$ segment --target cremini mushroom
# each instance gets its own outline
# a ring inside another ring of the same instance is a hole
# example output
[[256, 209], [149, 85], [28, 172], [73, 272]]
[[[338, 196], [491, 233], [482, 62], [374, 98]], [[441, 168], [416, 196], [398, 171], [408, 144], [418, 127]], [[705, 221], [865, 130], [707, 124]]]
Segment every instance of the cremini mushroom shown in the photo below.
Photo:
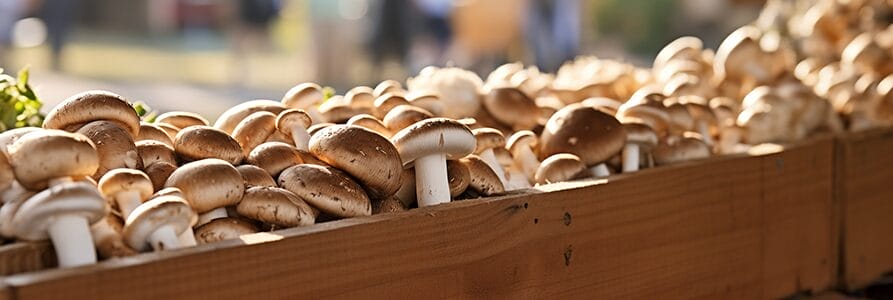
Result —
[[141, 122], [139, 134], [134, 139], [135, 143], [136, 142], [147, 140], [151, 140], [159, 142], [169, 146], [173, 148], [173, 140], [171, 136], [163, 129], [156, 124]]
[[211, 158], [188, 163], [178, 168], [173, 172], [165, 183], [165, 187], [178, 187], [182, 192], [184, 198], [199, 215], [198, 225], [206, 223], [216, 218], [222, 218], [227, 216], [225, 207], [237, 204], [243, 195], [245, 187], [241, 176], [234, 166], [223, 160]]
[[499, 122], [516, 130], [528, 130], [532, 129], [539, 124], [537, 121], [540, 114], [539, 108], [534, 101], [518, 89], [513, 87], [497, 87], [491, 89], [483, 98], [483, 105], [492, 116]]
[[371, 215], [371, 202], [361, 186], [354, 181], [345, 173], [335, 168], [304, 164], [299, 164], [283, 171], [280, 175], [278, 181], [279, 185], [295, 194], [312, 206], [327, 214], [338, 217], [351, 217]]
[[151, 181], [153, 186], [153, 191], [158, 191], [165, 187], [164, 186], [167, 180], [173, 172], [177, 169], [176, 165], [168, 162], [162, 161], [157, 161], [152, 163], [145, 167], [144, 171]]
[[346, 123], [348, 125], [363, 127], [373, 131], [389, 139], [394, 133], [389, 129], [379, 120], [373, 116], [368, 114], [359, 114], [361, 115], [356, 115], [350, 118]]
[[251, 187], [246, 190], [242, 199], [236, 207], [238, 213], [242, 216], [268, 224], [283, 228], [312, 225], [315, 221], [315, 217], [312, 208], [299, 197], [288, 190], [276, 187]]
[[140, 120], [136, 112], [124, 98], [119, 95], [110, 92], [94, 90], [80, 93], [67, 98], [53, 108], [46, 116], [43, 127], [49, 129], [58, 129], [72, 132], [90, 122], [102, 120], [113, 122], [125, 130], [133, 137], [138, 136]]
[[525, 176], [527, 182], [533, 182], [535, 173], [540, 163], [533, 149], [539, 146], [537, 136], [532, 131], [523, 130], [515, 133], [509, 137], [506, 147], [510, 152], [515, 164]]
[[93, 177], [97, 179], [110, 170], [118, 168], [143, 169], [143, 162], [138, 153], [132, 136], [123, 128], [110, 121], [96, 121], [85, 124], [76, 132], [82, 134], [91, 140], [95, 146], [99, 159], [100, 165]]
[[680, 138], [668, 140], [660, 144], [654, 149], [653, 154], [655, 161], [657, 165], [666, 165], [705, 158], [711, 155], [710, 149], [700, 138], [692, 137], [680, 137]]
[[578, 104], [571, 104], [555, 113], [546, 125], [540, 140], [540, 157], [544, 158], [559, 153], [569, 153], [574, 154], [581, 158], [590, 168], [594, 177], [602, 177], [610, 175], [604, 162], [621, 151], [626, 139], [626, 134], [622, 125], [617, 119], [596, 109]]
[[225, 132], [216, 128], [205, 126], [192, 126], [182, 130], [176, 135], [174, 147], [175, 151], [180, 158], [187, 162], [200, 160], [210, 158], [215, 158], [220, 159], [235, 165], [239, 164], [243, 158], [242, 149], [238, 142]]
[[502, 132], [492, 128], [477, 128], [472, 130], [476, 140], [476, 148], [474, 153], [480, 156], [493, 170], [499, 178], [503, 185], [506, 185], [505, 173], [502, 167], [499, 163], [492, 149], [503, 148], [506, 146], [506, 140]]
[[469, 185], [471, 180], [470, 173], [466, 165], [457, 160], [447, 160], [447, 174], [451, 198], [454, 198], [463, 193]]
[[346, 125], [334, 125], [323, 129], [310, 139], [310, 152], [324, 162], [349, 174], [364, 186], [369, 195], [375, 199], [384, 199], [394, 194], [400, 188], [399, 176], [402, 169], [402, 162], [398, 151], [388, 139], [372, 131], [362, 127]]
[[392, 132], [397, 132], [413, 124], [423, 120], [434, 117], [431, 113], [419, 107], [408, 105], [400, 105], [392, 109], [386, 114], [382, 120], [383, 124]]
[[371, 109], [375, 106], [373, 104], [376, 96], [373, 96], [373, 89], [367, 86], [356, 86], [348, 91], [344, 96], [344, 99], [347, 105], [355, 107], [363, 107]]
[[573, 180], [587, 177], [588, 173], [586, 165], [580, 158], [575, 155], [567, 153], [558, 153], [550, 156], [543, 160], [536, 172], [535, 178], [536, 184], [546, 184]]
[[156, 123], [163, 123], [171, 125], [178, 128], [182, 130], [191, 126], [208, 126], [209, 122], [203, 117], [195, 113], [182, 111], [173, 111], [160, 114], [155, 120]]
[[215, 219], [206, 224], [200, 226], [195, 229], [195, 236], [199, 244], [208, 244], [230, 239], [236, 239], [243, 235], [246, 235], [258, 232], [258, 228], [256, 226], [249, 222], [236, 218], [227, 217]]
[[184, 246], [179, 237], [184, 231], [191, 230], [192, 222], [196, 214], [186, 201], [176, 196], [158, 196], [138, 206], [126, 220], [124, 228], [124, 236], [127, 243], [130, 247], [141, 251], [151, 247], [154, 251], [159, 251], [180, 248]]
[[276, 128], [286, 136], [288, 136], [292, 138], [296, 147], [300, 150], [307, 151], [308, 143], [310, 136], [307, 130], [311, 123], [310, 116], [305, 112], [301, 110], [296, 110], [290, 109], [282, 112], [276, 119]]
[[252, 150], [259, 145], [267, 141], [270, 135], [276, 132], [276, 123], [277, 117], [275, 114], [265, 111], [260, 111], [251, 114], [240, 122], [236, 126], [232, 133], [232, 137], [238, 142], [241, 147], [243, 156], [247, 157]]
[[92, 176], [99, 167], [99, 158], [92, 142], [86, 137], [80, 134], [66, 132], [58, 130], [39, 130], [24, 135], [9, 147], [9, 156], [17, 181], [25, 188], [35, 190], [45, 189], [49, 185], [70, 181], [74, 178]]
[[110, 213], [105, 216], [106, 217], [90, 226], [90, 230], [99, 258], [103, 259], [117, 257], [122, 257], [131, 256], [139, 253], [125, 243], [123, 235], [123, 229], [124, 223], [118, 215]]
[[469, 172], [470, 180], [468, 188], [472, 189], [482, 196], [487, 196], [503, 194], [505, 189], [502, 183], [490, 167], [479, 157], [475, 155], [469, 155], [459, 161], [468, 168]]
[[304, 162], [299, 151], [287, 144], [278, 142], [268, 142], [256, 147], [249, 155], [247, 159], [247, 163], [257, 166], [266, 171], [269, 175], [275, 178], [285, 169], [294, 165], [300, 164]]
[[409, 101], [404, 98], [402, 94], [387, 93], [376, 98], [373, 104], [373, 111], [372, 115], [377, 118], [382, 119], [394, 108], [403, 105], [410, 105]]
[[400, 212], [407, 210], [402, 201], [393, 196], [385, 199], [373, 201], [372, 204], [372, 214], [374, 215], [387, 213]]
[[236, 126], [245, 118], [255, 112], [260, 111], [267, 111], [277, 115], [282, 111], [286, 109], [286, 106], [282, 103], [270, 100], [251, 100], [234, 106], [222, 113], [215, 122], [213, 127], [214, 127], [227, 133], [232, 133]]
[[317, 123], [322, 121], [322, 116], [316, 106], [323, 102], [325, 96], [320, 85], [313, 83], [301, 83], [288, 90], [281, 100], [282, 105], [288, 108], [295, 109], [304, 109], [310, 117], [313, 123]]
[[153, 140], [142, 140], [135, 143], [137, 152], [142, 161], [143, 166], [147, 167], [156, 162], [165, 162], [173, 165], [177, 164], [175, 150], [169, 145]]
[[627, 135], [625, 144], [622, 151], [622, 173], [633, 172], [638, 171], [640, 164], [640, 158], [642, 154], [649, 155], [652, 148], [658, 145], [658, 139], [657, 135], [652, 128], [644, 124], [638, 123], [625, 123], [623, 125]]
[[115, 169], [105, 174], [98, 182], [98, 189], [109, 201], [115, 203], [123, 218], [127, 218], [138, 206], [149, 199], [152, 195], [154, 191], [152, 183], [149, 177], [143, 172], [137, 170], [123, 169]]
[[269, 187], [277, 187], [276, 183], [272, 176], [263, 169], [257, 166], [253, 165], [243, 165], [236, 167], [245, 182], [246, 187], [260, 186]]

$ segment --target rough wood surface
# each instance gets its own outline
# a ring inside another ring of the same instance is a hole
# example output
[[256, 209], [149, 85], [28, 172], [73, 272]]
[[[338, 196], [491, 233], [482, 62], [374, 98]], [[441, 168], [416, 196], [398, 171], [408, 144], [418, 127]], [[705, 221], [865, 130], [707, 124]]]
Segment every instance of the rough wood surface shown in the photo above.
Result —
[[13, 274], [36, 271], [54, 267], [56, 263], [55, 253], [50, 242], [16, 242], [0, 246], [0, 276], [4, 276]]

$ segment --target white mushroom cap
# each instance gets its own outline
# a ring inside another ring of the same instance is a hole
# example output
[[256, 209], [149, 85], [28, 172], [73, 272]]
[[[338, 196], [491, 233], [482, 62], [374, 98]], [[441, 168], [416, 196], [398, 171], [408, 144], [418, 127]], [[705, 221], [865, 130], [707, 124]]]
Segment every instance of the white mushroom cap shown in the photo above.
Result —
[[435, 153], [442, 153], [449, 159], [458, 159], [466, 156], [475, 150], [476, 142], [474, 135], [468, 127], [452, 119], [440, 118], [431, 118], [414, 124], [398, 132], [392, 137], [392, 141], [399, 152], [405, 166], [411, 163], [417, 158]]
[[[172, 226], [175, 233], [179, 234], [191, 227], [193, 219], [197, 217], [187, 202], [181, 198], [174, 196], [160, 196], [152, 199], [137, 207], [126, 220], [124, 230], [124, 234], [127, 244], [131, 247], [137, 250], [144, 250], [148, 249], [150, 245], [150, 241], [149, 237], [163, 226]], [[155, 249], [163, 249], [163, 245], [151, 245]]]
[[87, 182], [78, 181], [61, 183], [50, 187], [32, 196], [20, 206], [12, 220], [11, 224], [16, 236], [21, 239], [32, 241], [44, 240], [48, 238], [47, 229], [56, 216], [70, 214], [82, 216], [91, 224], [100, 221], [108, 212], [106, 202], [94, 186]]

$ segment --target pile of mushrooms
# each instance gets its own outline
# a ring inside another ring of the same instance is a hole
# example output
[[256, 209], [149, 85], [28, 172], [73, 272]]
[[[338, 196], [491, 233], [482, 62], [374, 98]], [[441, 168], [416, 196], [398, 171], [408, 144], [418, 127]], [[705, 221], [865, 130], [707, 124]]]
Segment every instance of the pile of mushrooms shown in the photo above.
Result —
[[[202, 116], [184, 111], [164, 112], [151, 123], [140, 119], [125, 97], [106, 91], [89, 91], [71, 96], [49, 112], [42, 128], [19, 128], [0, 133], [0, 235], [7, 240], [52, 240], [61, 268], [89, 264], [97, 260], [179, 248], [236, 238], [249, 233], [310, 225], [319, 222], [393, 212], [521, 190], [539, 185], [585, 178], [596, 178], [743, 151], [759, 143], [791, 143], [820, 133], [893, 125], [892, 29], [877, 27], [866, 17], [889, 11], [876, 7], [877, 1], [855, 1], [861, 8], [826, 0], [806, 8], [804, 15], [771, 0], [758, 23], [735, 30], [714, 52], [695, 37], [681, 37], [664, 46], [649, 69], [595, 57], [579, 57], [551, 75], [516, 62], [502, 65], [483, 78], [460, 68], [426, 68], [404, 85], [389, 79], [373, 87], [359, 86], [327, 99], [318, 83], [301, 83], [286, 92], [281, 100], [250, 100], [228, 109], [212, 123]], [[764, 24], [766, 18], [798, 28], [787, 32]], [[810, 34], [802, 36], [803, 26], [815, 26]]]

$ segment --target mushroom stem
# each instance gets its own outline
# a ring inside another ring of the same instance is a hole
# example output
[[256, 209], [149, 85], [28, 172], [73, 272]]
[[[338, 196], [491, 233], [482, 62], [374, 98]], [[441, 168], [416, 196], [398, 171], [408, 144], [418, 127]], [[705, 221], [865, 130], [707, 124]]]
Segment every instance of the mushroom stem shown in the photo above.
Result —
[[501, 183], [505, 186], [508, 184], [507, 180], [505, 176], [505, 172], [501, 166], [496, 158], [494, 153], [492, 149], [486, 149], [481, 152], [480, 156], [485, 163], [495, 172]]
[[115, 200], [121, 213], [121, 216], [125, 219], [142, 203], [139, 191], [124, 191], [116, 194], [115, 196]]
[[514, 154], [513, 158], [517, 165], [521, 167], [521, 171], [526, 175], [529, 182], [535, 182], [535, 174], [540, 162], [536, 157], [532, 150], [528, 147], [522, 147]]
[[181, 244], [173, 226], [169, 224], [160, 227], [150, 234], [149, 239], [150, 244], [155, 251], [159, 251], [173, 249], [181, 248]]
[[630, 143], [626, 144], [622, 152], [622, 172], [624, 173], [631, 172], [639, 171], [640, 146], [637, 144]]
[[291, 134], [295, 144], [296, 148], [303, 151], [308, 151], [308, 147], [310, 136], [306, 128], [300, 125], [301, 124], [296, 124], [291, 127]]
[[58, 261], [59, 267], [69, 267], [93, 264], [97, 262], [97, 258], [95, 249], [90, 231], [90, 227], [85, 217], [74, 214], [66, 214], [57, 217], [48, 227], [48, 234], [54, 246]]
[[73, 182], [73, 179], [70, 177], [59, 177], [48, 180], [48, 184], [50, 186], [54, 186], [59, 184]]
[[225, 207], [221, 207], [214, 209], [199, 215], [197, 224], [194, 226], [197, 227], [203, 225], [215, 219], [228, 217]]
[[181, 233], [178, 237], [179, 242], [182, 247], [187, 247], [196, 246], [197, 242], [195, 238], [194, 232], [192, 228], [188, 228]]
[[419, 157], [415, 161], [416, 183], [416, 190], [417, 200], [419, 207], [430, 206], [450, 202], [450, 197], [447, 173], [446, 160], [444, 153]]
[[512, 167], [508, 167], [508, 185], [506, 188], [507, 191], [529, 188], [532, 186], [528, 180], [525, 174], [523, 174], [519, 169]]
[[712, 146], [714, 143], [712, 135], [710, 133], [708, 125], [706, 122], [701, 121], [697, 123], [697, 129], [699, 133], [700, 133], [705, 144], [709, 145], [707, 146]]
[[606, 177], [610, 175], [610, 172], [607, 167], [605, 163], [600, 163], [590, 168], [591, 174], [592, 172], [593, 177], [597, 178]]

